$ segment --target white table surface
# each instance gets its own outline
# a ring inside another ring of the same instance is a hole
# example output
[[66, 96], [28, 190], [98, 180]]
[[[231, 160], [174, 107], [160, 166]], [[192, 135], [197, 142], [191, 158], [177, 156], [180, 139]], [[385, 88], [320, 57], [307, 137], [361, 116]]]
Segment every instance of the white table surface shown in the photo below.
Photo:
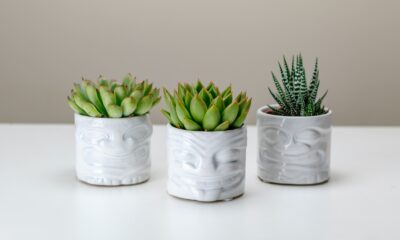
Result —
[[201, 203], [178, 199], [168, 195], [165, 190], [166, 172], [165, 126], [155, 126], [152, 141], [152, 178], [144, 184], [122, 187], [95, 187], [77, 181], [74, 172], [74, 127], [70, 125], [17, 125], [1, 124], [0, 129], [0, 239], [39, 239], [44, 240], [77, 239], [116, 240], [169, 239], [173, 240], [246, 239], [297, 239], [336, 239], [400, 239], [400, 128], [358, 127], [333, 127], [331, 167], [331, 180], [326, 184], [314, 186], [285, 186], [262, 183], [256, 176], [256, 127], [248, 127], [247, 171], [245, 195], [231, 202]]

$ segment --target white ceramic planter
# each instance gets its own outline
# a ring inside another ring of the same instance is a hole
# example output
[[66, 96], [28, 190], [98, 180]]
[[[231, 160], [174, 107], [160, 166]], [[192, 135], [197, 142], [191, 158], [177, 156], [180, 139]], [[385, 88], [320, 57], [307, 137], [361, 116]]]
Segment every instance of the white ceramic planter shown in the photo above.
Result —
[[302, 185], [315, 184], [325, 182], [329, 179], [330, 165], [331, 122], [331, 111], [323, 115], [308, 117], [293, 117], [279, 116], [266, 113], [269, 107], [261, 107], [257, 112], [258, 144], [259, 151], [258, 160], [258, 175], [261, 180], [274, 183]]
[[136, 184], [148, 180], [150, 176], [150, 139], [152, 132], [152, 126], [148, 115], [129, 118], [95, 118], [83, 116], [75, 114], [76, 138], [76, 170], [78, 179], [89, 184], [111, 186]]
[[244, 193], [247, 134], [245, 125], [241, 128], [232, 130], [212, 132], [182, 130], [168, 125], [167, 135], [168, 151], [168, 177], [167, 190], [169, 194], [181, 198], [200, 201], [209, 202], [221, 200], [229, 200], [239, 196]]

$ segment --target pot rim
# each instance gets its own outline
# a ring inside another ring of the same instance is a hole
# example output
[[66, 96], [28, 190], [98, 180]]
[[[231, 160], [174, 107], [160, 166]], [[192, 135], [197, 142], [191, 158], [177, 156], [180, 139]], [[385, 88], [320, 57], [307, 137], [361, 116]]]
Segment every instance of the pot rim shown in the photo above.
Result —
[[74, 116], [77, 117], [84, 119], [102, 120], [103, 121], [119, 121], [123, 120], [136, 119], [145, 118], [150, 116], [149, 113], [147, 113], [144, 115], [139, 116], [125, 117], [118, 118], [100, 117], [96, 117], [86, 116], [76, 113], [74, 113]]
[[182, 129], [177, 128], [173, 126], [169, 123], [167, 123], [167, 127], [170, 129], [172, 129], [175, 131], [181, 132], [183, 133], [187, 133], [204, 134], [213, 134], [220, 133], [218, 134], [224, 133], [228, 134], [237, 131], [245, 130], [246, 128], [246, 124], [244, 124], [239, 128], [232, 129], [221, 131], [197, 131]]
[[[332, 110], [328, 108], [328, 112], [324, 114], [313, 116], [285, 116], [270, 114], [265, 112], [266, 109], [268, 109], [270, 108], [266, 105], [264, 105], [257, 110], [257, 115], [260, 116], [266, 116], [273, 117], [281, 119], [283, 118], [300, 119], [320, 118], [324, 118], [329, 116], [332, 115]], [[271, 106], [280, 106], [277, 104], [271, 104]]]

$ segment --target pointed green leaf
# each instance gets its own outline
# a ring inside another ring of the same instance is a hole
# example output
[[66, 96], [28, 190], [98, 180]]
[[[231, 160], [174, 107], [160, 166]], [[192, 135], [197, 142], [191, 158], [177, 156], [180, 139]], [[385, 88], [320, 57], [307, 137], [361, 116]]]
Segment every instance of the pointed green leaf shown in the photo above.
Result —
[[102, 85], [102, 86], [99, 87], [99, 91], [101, 99], [102, 102], [104, 106], [110, 105], [111, 104], [115, 104], [116, 102], [115, 95], [110, 92], [107, 88], [107, 87]]
[[137, 103], [134, 97], [127, 97], [122, 101], [121, 105], [123, 112], [123, 116], [128, 116], [132, 114], [133, 114], [136, 109], [137, 105]]
[[211, 105], [211, 106], [206, 112], [203, 119], [203, 127], [207, 132], [207, 130], [210, 131], [214, 130], [219, 124], [221, 117], [220, 111], [219, 110], [215, 105]]
[[107, 89], [108, 91], [110, 88], [110, 81], [109, 81], [105, 79], [104, 79], [102, 75], [100, 75], [97, 81], [98, 82], [98, 86], [105, 86]]
[[82, 98], [78, 95], [75, 94], [73, 97], [75, 102], [78, 106], [80, 108], [85, 111], [86, 114], [92, 117], [101, 117], [101, 113], [97, 110], [95, 106], [89, 102], [88, 102]]
[[219, 94], [219, 93], [216, 87], [212, 84], [208, 89], [209, 93], [213, 96], [211, 97], [214, 98], [218, 96]]
[[224, 106], [227, 106], [231, 104], [232, 102], [232, 95], [230, 92], [227, 96], [223, 97]]
[[87, 115], [84, 110], [79, 107], [74, 101], [74, 100], [69, 97], [67, 97], [67, 101], [69, 105], [74, 111], [75, 112], [81, 115], [83, 115], [87, 116]]
[[182, 125], [176, 113], [175, 105], [175, 101], [172, 97], [171, 95], [166, 88], [163, 88], [164, 96], [164, 98], [169, 108], [170, 118], [171, 116], [172, 123], [175, 127], [180, 128], [182, 127]]
[[144, 95], [143, 94], [142, 90], [134, 90], [131, 94], [130, 96], [134, 97], [137, 102], [139, 102]]
[[197, 94], [192, 98], [192, 99], [190, 103], [190, 111], [191, 115], [196, 122], [198, 123], [202, 123], [204, 116], [207, 110], [207, 106], [206, 104], [201, 97]]
[[153, 87], [153, 83], [149, 84], [147, 84], [143, 91], [143, 95], [148, 95], [151, 91]]
[[187, 109], [190, 109], [190, 104], [193, 96], [192, 96], [191, 92], [187, 91], [184, 98], [184, 102]]
[[172, 120], [169, 112], [163, 109], [161, 109], [161, 113], [165, 116], [170, 124], [173, 125], [173, 121]]
[[159, 97], [159, 91], [161, 91], [157, 88], [155, 88], [148, 94], [152, 96], [153, 101]]
[[177, 96], [178, 98], [179, 99], [175, 98], [176, 102], [176, 112], [179, 119], [182, 123], [184, 118], [191, 119], [190, 113], [188, 111], [184, 105], [183, 101]]
[[185, 99], [184, 98], [186, 94], [185, 93], [186, 91], [184, 87], [181, 83], [178, 83], [178, 94], [181, 99]]
[[120, 105], [123, 100], [126, 96], [126, 90], [124, 86], [120, 85], [119, 85], [115, 87], [114, 92], [114, 93], [116, 97], [116, 105]]
[[135, 110], [135, 115], [143, 115], [145, 114], [151, 109], [152, 105], [152, 100], [150, 95], [146, 95], [148, 96], [145, 96], [139, 101]]
[[203, 100], [206, 104], [208, 106], [210, 105], [212, 98], [210, 94], [204, 87], [199, 93], [199, 95]]
[[251, 106], [252, 99], [250, 98], [246, 103], [243, 108], [244, 109], [240, 110], [238, 117], [237, 117], [232, 126], [235, 128], [238, 128], [242, 126], [246, 118], [248, 113]]
[[231, 94], [231, 85], [230, 85], [221, 93], [222, 97], [223, 98], [224, 98], [229, 94]]
[[80, 84], [74, 83], [74, 87], [72, 91], [72, 93], [74, 93], [78, 95], [82, 98], [86, 100], [87, 100], [87, 99], [83, 93], [83, 91], [82, 93], [83, 88]]
[[230, 122], [228, 121], [224, 121], [226, 122], [223, 122], [214, 129], [214, 131], [224, 131], [228, 129], [230, 125]]
[[217, 96], [216, 99], [215, 97], [211, 104], [213, 104], [217, 106], [221, 113], [224, 109], [224, 104], [222, 99], [221, 96]]
[[132, 90], [133, 81], [133, 77], [129, 72], [123, 79], [123, 84], [125, 87], [127, 91], [127, 95], [129, 95]]
[[98, 111], [99, 110], [102, 114], [103, 115], [107, 115], [107, 114], [106, 110], [101, 101], [99, 97], [98, 93], [96, 89], [93, 85], [88, 85], [86, 88], [86, 94], [88, 97], [89, 101], [93, 104], [94, 104]]
[[160, 97], [156, 98], [154, 101], [153, 99], [152, 106], [153, 108], [155, 106], [160, 102], [161, 98], [162, 97]]
[[110, 117], [113, 118], [121, 118], [123, 113], [122, 109], [121, 107], [114, 104], [109, 104], [111, 105], [106, 106], [107, 111]]
[[222, 121], [230, 121], [228, 122], [233, 123], [237, 117], [237, 116], [239, 112], [239, 104], [238, 104], [235, 99], [228, 107], [226, 107], [222, 114]]
[[197, 123], [190, 119], [186, 118], [182, 119], [182, 122], [186, 130], [194, 131], [198, 131], [201, 130], [201, 126], [197, 124]]
[[83, 97], [84, 95], [84, 100], [88, 100], [88, 97], [86, 91], [87, 93], [86, 88], [87, 86], [92, 84], [93, 83], [89, 80], [84, 79], [82, 78], [81, 86], [81, 90]]
[[198, 94], [203, 88], [204, 88], [202, 83], [201, 83], [200, 79], [199, 79], [196, 84], [195, 89]]

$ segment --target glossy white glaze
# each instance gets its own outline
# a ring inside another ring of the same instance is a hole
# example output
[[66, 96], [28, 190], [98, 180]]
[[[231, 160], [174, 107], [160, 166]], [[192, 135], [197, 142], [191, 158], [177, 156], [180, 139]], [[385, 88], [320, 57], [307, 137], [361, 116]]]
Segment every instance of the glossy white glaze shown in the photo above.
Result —
[[211, 132], [181, 130], [168, 125], [167, 135], [168, 169], [168, 181], [167, 186], [169, 194], [181, 198], [207, 202], [232, 199], [243, 194], [244, 190], [247, 136], [246, 127], [234, 130]]
[[327, 181], [329, 179], [330, 159], [331, 125], [331, 112], [324, 115], [308, 117], [292, 117], [278, 116], [265, 113], [268, 107], [262, 107], [257, 112], [258, 144], [259, 151], [258, 158], [258, 176], [264, 181], [285, 184], [315, 184]]
[[95, 118], [83, 116], [75, 114], [76, 138], [76, 170], [78, 179], [91, 184], [100, 185], [127, 185], [140, 183], [146, 181], [150, 176], [150, 139], [152, 132], [152, 126], [148, 115], [138, 117], [114, 119], [108, 118]]

